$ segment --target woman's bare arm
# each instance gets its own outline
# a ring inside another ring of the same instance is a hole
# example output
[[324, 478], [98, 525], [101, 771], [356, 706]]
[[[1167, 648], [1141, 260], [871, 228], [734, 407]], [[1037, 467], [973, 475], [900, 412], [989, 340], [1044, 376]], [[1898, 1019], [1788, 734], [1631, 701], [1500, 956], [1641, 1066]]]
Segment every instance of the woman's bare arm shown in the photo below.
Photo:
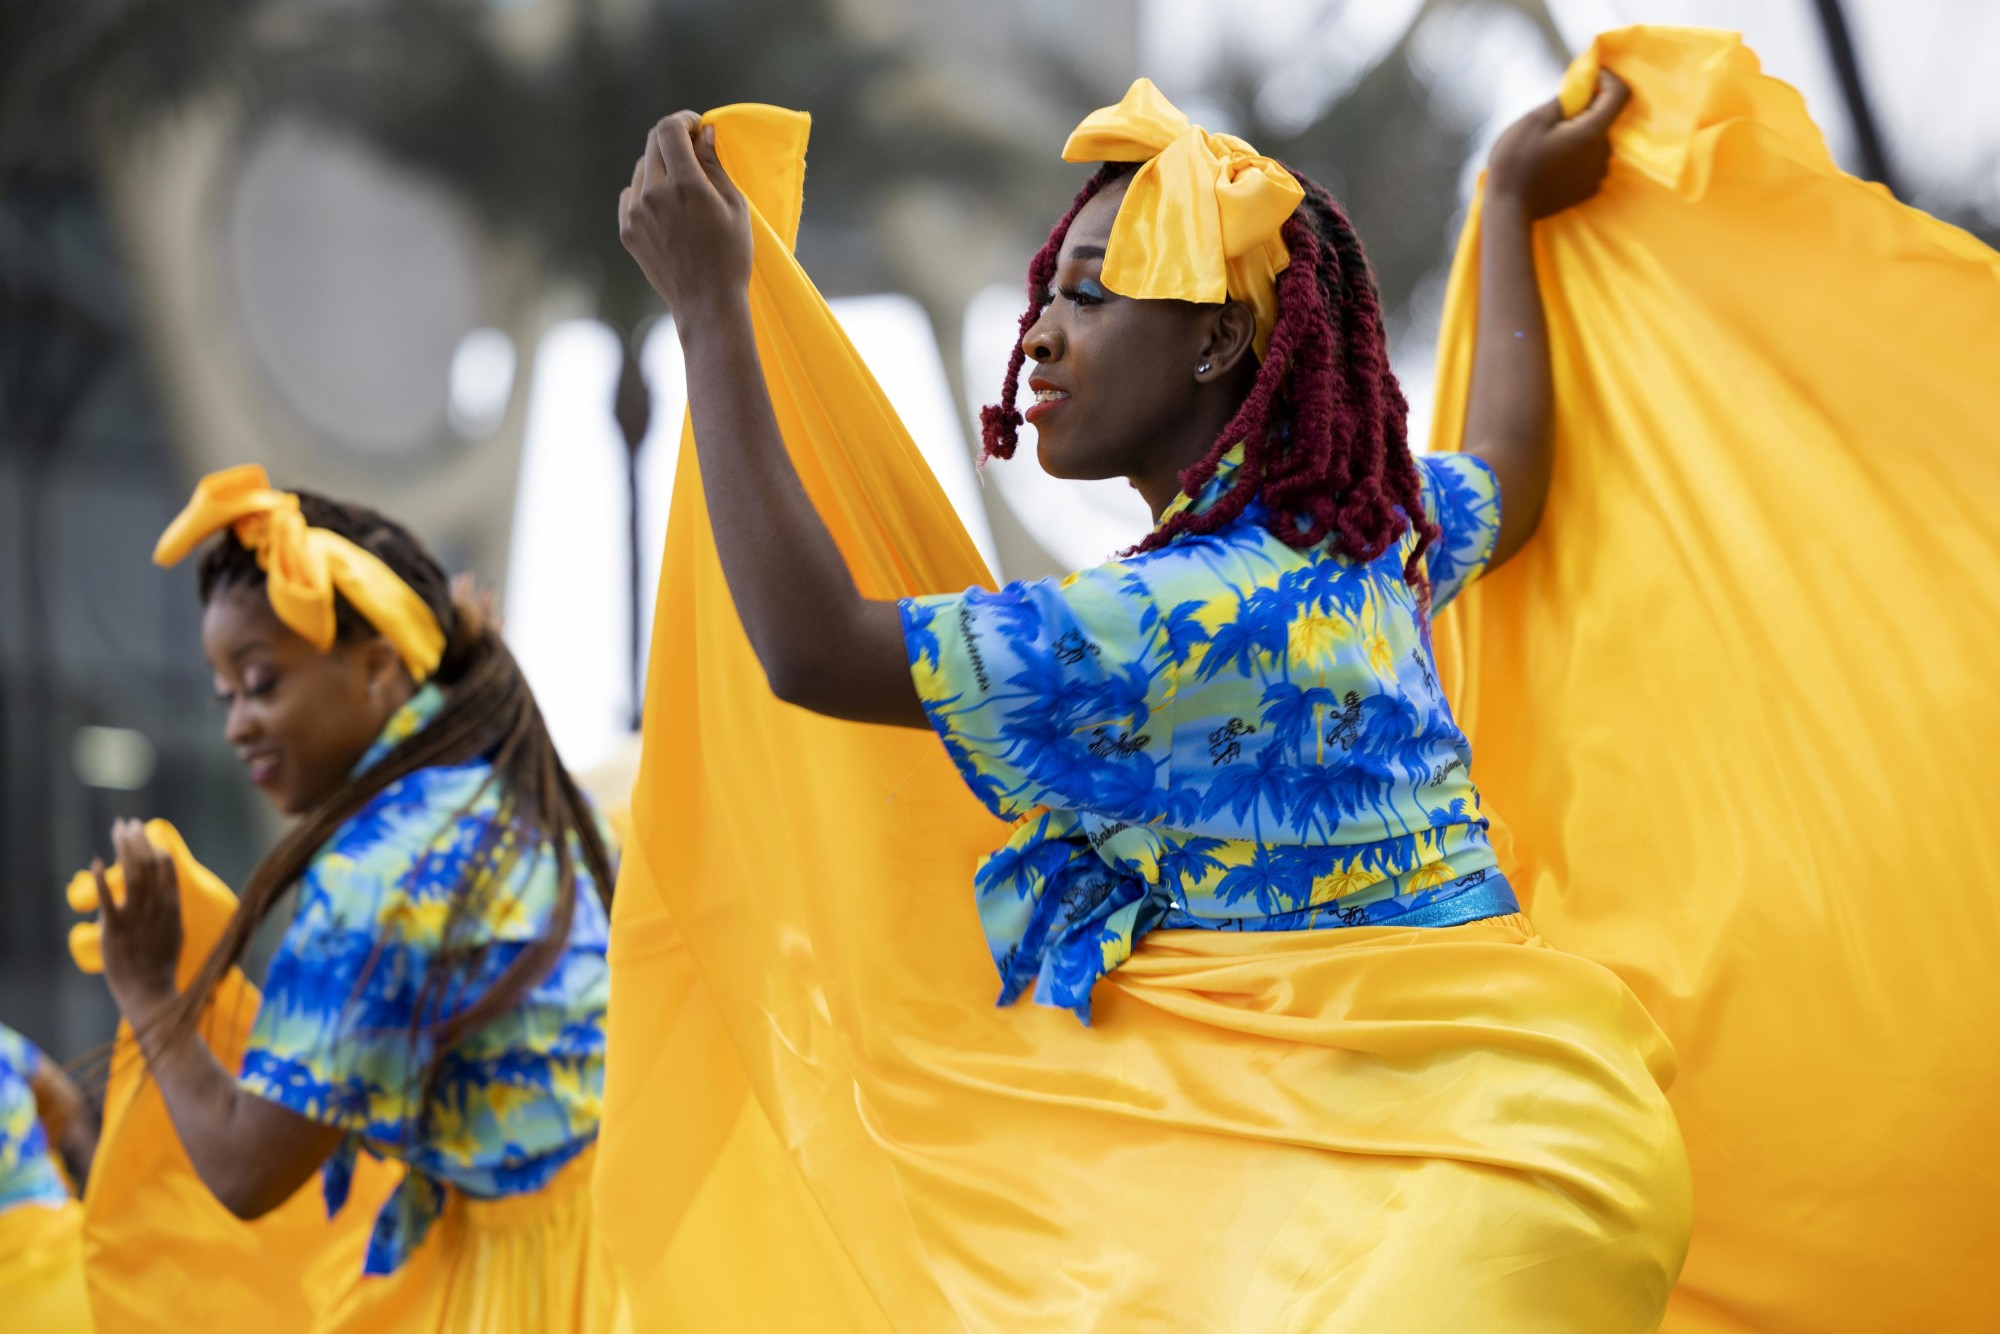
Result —
[[712, 135], [692, 112], [681, 112], [656, 126], [620, 204], [620, 237], [672, 311], [682, 341], [699, 467], [717, 547], [732, 599], [773, 691], [780, 699], [820, 713], [856, 721], [917, 727], [928, 725], [910, 675], [898, 607], [862, 596], [788, 457], [767, 392], [752, 332], [747, 294], [752, 252], [748, 207], [715, 156]]
[[116, 1003], [137, 1038], [148, 1072], [159, 1088], [178, 1137], [198, 1176], [221, 1203], [240, 1218], [256, 1218], [285, 1202], [329, 1158], [343, 1133], [243, 1090], [195, 1031], [170, 1029], [160, 1021], [180, 998], [174, 979], [182, 938], [177, 869], [170, 855], [151, 844], [138, 821], [121, 821], [113, 828], [113, 840], [125, 887], [124, 902], [119, 904], [105, 884], [101, 862], [91, 868], [97, 877], [105, 977]]
[[1464, 432], [1464, 451], [1482, 458], [1495, 472], [1501, 491], [1501, 531], [1489, 568], [1497, 567], [1522, 547], [1538, 527], [1553, 468], [1553, 393], [1548, 340], [1532, 245], [1533, 221], [1582, 202], [1596, 192], [1609, 165], [1608, 130], [1630, 96], [1626, 84], [1604, 71], [1592, 103], [1574, 118], [1564, 120], [1556, 103], [1545, 104], [1515, 123], [1496, 144], [1490, 161], [1482, 216], [1479, 303], [1474, 365]]

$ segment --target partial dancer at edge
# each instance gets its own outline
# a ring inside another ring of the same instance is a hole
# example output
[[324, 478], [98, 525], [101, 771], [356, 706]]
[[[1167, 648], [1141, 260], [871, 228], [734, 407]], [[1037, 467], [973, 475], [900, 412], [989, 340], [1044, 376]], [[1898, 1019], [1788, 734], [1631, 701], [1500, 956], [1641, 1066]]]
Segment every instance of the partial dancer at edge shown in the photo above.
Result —
[[93, 1325], [84, 1282], [81, 1213], [70, 1186], [88, 1170], [95, 1134], [92, 1109], [68, 1074], [20, 1033], [0, 1023], [0, 1309], [8, 1313], [8, 1328], [23, 1334], [87, 1334]]

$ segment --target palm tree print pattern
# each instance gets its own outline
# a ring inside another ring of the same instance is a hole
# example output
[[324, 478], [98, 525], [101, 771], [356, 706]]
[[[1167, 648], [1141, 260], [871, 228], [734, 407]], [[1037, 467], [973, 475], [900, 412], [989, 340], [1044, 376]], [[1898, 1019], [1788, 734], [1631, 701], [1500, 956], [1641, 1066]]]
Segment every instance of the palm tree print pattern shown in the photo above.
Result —
[[56, 1206], [68, 1201], [69, 1194], [53, 1163], [45, 1131], [38, 1114], [32, 1079], [43, 1058], [38, 1050], [26, 1037], [0, 1024], [0, 1213], [22, 1205]]
[[[1270, 515], [1255, 503], [1229, 527], [1067, 577], [906, 600], [900, 605], [914, 680], [931, 722], [973, 793], [1015, 829], [974, 877], [981, 922], [1002, 980], [1001, 1005], [1033, 986], [1036, 1001], [1090, 1017], [1090, 989], [1152, 929], [1288, 930], [1375, 924], [1444, 925], [1517, 910], [1490, 847], [1465, 740], [1440, 689], [1426, 620], [1401, 573], [1414, 533], [1369, 563], [1289, 547], [1269, 531]], [[1427, 557], [1434, 607], [1441, 608], [1483, 571], [1499, 534], [1498, 483], [1485, 463], [1463, 454], [1420, 457], [1425, 508], [1443, 532]], [[1234, 469], [1230, 460], [1200, 498], [1180, 497], [1164, 516], [1211, 503]]]
[[[347, 822], [314, 858], [300, 884], [298, 909], [270, 966], [239, 1081], [250, 1092], [347, 1133], [321, 1175], [329, 1215], [345, 1204], [359, 1150], [403, 1160], [409, 1171], [374, 1222], [364, 1271], [392, 1273], [420, 1244], [453, 1187], [486, 1198], [537, 1191], [595, 1139], [601, 1111], [608, 919], [578, 853], [576, 899], [567, 952], [515, 1009], [456, 1041], [444, 1054], [427, 1099], [420, 1082], [434, 1051], [411, 1035], [468, 1008], [543, 929], [558, 895], [556, 859], [544, 843], [525, 845], [503, 880], [477, 868], [495, 863], [494, 850], [524, 835], [498, 821], [499, 794], [490, 763], [420, 769], [390, 786]], [[356, 771], [362, 772], [436, 717], [445, 698], [428, 685], [394, 716]], [[426, 997], [422, 987], [433, 960], [446, 949], [464, 962], [441, 997]], [[470, 875], [468, 910], [451, 920], [450, 899]]]

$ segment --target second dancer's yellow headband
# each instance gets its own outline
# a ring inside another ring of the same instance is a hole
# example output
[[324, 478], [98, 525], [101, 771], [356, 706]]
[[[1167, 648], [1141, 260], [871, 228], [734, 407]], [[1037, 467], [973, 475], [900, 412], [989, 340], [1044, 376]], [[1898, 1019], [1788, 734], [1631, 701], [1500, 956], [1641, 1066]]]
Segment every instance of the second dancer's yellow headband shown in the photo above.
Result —
[[1145, 299], [1177, 299], [1213, 305], [1233, 297], [1249, 306], [1256, 320], [1256, 352], [1262, 358], [1276, 319], [1276, 277], [1290, 262], [1280, 231], [1305, 195], [1302, 187], [1283, 166], [1234, 136], [1211, 133], [1189, 121], [1148, 79], [1136, 79], [1119, 104], [1090, 113], [1071, 135], [1062, 152], [1068, 162], [1138, 162], [1112, 230], [1102, 269], [1103, 285], [1120, 295]]
[[336, 635], [335, 591], [395, 647], [412, 677], [421, 684], [435, 671], [445, 647], [445, 635], [431, 607], [378, 557], [339, 534], [306, 524], [297, 495], [272, 489], [262, 467], [247, 465], [211, 473], [198, 484], [192, 498], [157, 541], [154, 563], [171, 567], [211, 536], [228, 527], [243, 546], [254, 553], [265, 572], [271, 606], [281, 622], [323, 652], [332, 648]]

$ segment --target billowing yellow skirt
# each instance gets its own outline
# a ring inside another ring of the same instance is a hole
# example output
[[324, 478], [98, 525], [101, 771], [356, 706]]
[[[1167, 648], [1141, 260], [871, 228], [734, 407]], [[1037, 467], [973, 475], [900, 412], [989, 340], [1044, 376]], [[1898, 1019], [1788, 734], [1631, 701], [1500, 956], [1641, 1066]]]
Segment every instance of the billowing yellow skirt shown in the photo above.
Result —
[[879, 1122], [903, 1128], [892, 1148], [935, 1272], [968, 1329], [1319, 1330], [1650, 1331], [1657, 1327], [1687, 1244], [1691, 1202], [1685, 1153], [1663, 1091], [1674, 1066], [1670, 1048], [1633, 994], [1606, 969], [1546, 947], [1521, 916], [1440, 929], [1373, 928], [1292, 933], [1156, 932], [1098, 993], [1098, 1023], [1084, 1040], [1021, 1053], [913, 1046], [910, 1062], [985, 1103], [988, 1115], [959, 1126], [900, 1107]]
[[11, 1334], [89, 1334], [93, 1326], [83, 1270], [82, 1207], [72, 1202], [51, 1208], [29, 1203], [0, 1213], [0, 1325]]
[[616, 1280], [597, 1238], [588, 1184], [595, 1153], [592, 1149], [573, 1161], [542, 1191], [490, 1200], [475, 1199], [452, 1190], [443, 1213], [411, 1257], [392, 1275], [370, 1276], [357, 1273], [320, 1316], [314, 1334], [593, 1334], [613, 1329], [617, 1308]]
[[[1547, 947], [1518, 914], [1451, 928], [1264, 933], [1157, 932], [1098, 989], [1092, 1030], [1057, 1012], [914, 1002], [853, 1047], [777, 1008], [762, 1010], [780, 1055], [729, 1045], [707, 986], [674, 949], [633, 957], [621, 983], [664, 1003], [624, 1015], [626, 1039], [652, 1027], [663, 1061], [635, 1040], [627, 1075], [658, 1091], [628, 1105], [654, 1114], [615, 1122], [599, 1184], [638, 1329], [1208, 1331], [1468, 1330], [1610, 1334], [1656, 1330], [1688, 1244], [1691, 1203], [1686, 1157], [1665, 1094], [1673, 1053], [1632, 993], [1607, 969]], [[659, 1133], [677, 1109], [689, 1134]]]

